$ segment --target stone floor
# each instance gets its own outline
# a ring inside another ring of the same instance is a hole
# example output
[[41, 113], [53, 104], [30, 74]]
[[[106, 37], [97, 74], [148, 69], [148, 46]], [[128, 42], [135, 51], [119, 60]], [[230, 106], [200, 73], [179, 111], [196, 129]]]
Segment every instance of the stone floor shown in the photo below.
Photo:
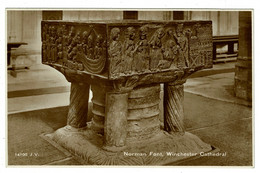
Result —
[[8, 86], [7, 84], [8, 90], [8, 113], [22, 112], [26, 111], [42, 109], [63, 106], [68, 105], [69, 101], [67, 98], [69, 98], [70, 83], [66, 81], [65, 77], [61, 73], [50, 67], [45, 65], [39, 64], [30, 67], [30, 69], [17, 70], [17, 77], [10, 76], [10, 71], [8, 71]]
[[[69, 97], [69, 83], [57, 72], [52, 72], [47, 67], [41, 66], [42, 70], [37, 71], [37, 67], [19, 72], [16, 79], [8, 75], [8, 161], [9, 166], [16, 165], [80, 165], [71, 155], [66, 152], [59, 150], [49, 143], [42, 139], [41, 135], [45, 133], [50, 133], [66, 124], [66, 116]], [[234, 63], [226, 63], [221, 69], [221, 64], [214, 67], [212, 71], [207, 71], [187, 80], [185, 87], [184, 110], [185, 108], [185, 126], [188, 131], [200, 137], [203, 141], [212, 145], [227, 153], [226, 157], [205, 157], [180, 163], [179, 165], [199, 166], [250, 166], [253, 164], [252, 157], [252, 133], [252, 109], [249, 103], [239, 99], [233, 96], [232, 89], [234, 78], [234, 72], [233, 72]], [[28, 153], [24, 157], [21, 153]]]
[[233, 72], [229, 72], [231, 73], [224, 73], [206, 76], [202, 77], [194, 78], [189, 78], [185, 84], [185, 91], [206, 97], [219, 100], [226, 102], [229, 102], [243, 105], [248, 106], [252, 106], [251, 102], [235, 97], [234, 96], [234, 90], [233, 85], [234, 87], [234, 77], [235, 73]]

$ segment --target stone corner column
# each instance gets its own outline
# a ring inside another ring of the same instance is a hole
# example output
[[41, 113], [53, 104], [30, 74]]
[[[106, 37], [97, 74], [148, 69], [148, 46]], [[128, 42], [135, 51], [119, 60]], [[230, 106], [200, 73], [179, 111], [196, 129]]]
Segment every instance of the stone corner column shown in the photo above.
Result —
[[128, 105], [128, 93], [108, 92], [106, 94], [106, 108], [105, 113], [104, 134], [104, 149], [110, 151], [119, 151], [125, 148], [127, 132], [127, 125]]
[[165, 83], [164, 86], [164, 130], [170, 133], [178, 133], [183, 134], [185, 133], [184, 122], [184, 110], [183, 106], [184, 96], [184, 84], [186, 80], [177, 80], [177, 81], [170, 83]]
[[83, 83], [81, 83], [71, 82], [70, 101], [68, 114], [67, 119], [67, 125], [68, 125], [75, 128], [82, 128], [86, 127], [87, 117], [88, 110], [89, 92], [89, 84]]

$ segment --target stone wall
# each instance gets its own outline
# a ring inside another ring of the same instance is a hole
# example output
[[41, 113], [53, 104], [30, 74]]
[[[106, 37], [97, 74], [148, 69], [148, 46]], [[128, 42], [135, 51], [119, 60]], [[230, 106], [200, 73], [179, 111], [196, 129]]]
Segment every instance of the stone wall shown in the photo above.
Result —
[[237, 97], [245, 99], [251, 101], [252, 99], [252, 21], [251, 12], [245, 11], [241, 12], [239, 12], [239, 51], [237, 61], [235, 68], [235, 93]]
[[[42, 19], [42, 10], [35, 11], [23, 10], [7, 10], [7, 35], [8, 41], [21, 41], [30, 43], [30, 47], [35, 50], [40, 51], [40, 23]], [[213, 20], [213, 35], [238, 35], [238, 11], [184, 11], [184, 20]], [[63, 20], [101, 20], [99, 19], [108, 20], [123, 20], [123, 11], [87, 11], [79, 10], [81, 11], [69, 10], [63, 10]], [[171, 20], [174, 18], [172, 13], [169, 11], [138, 11], [138, 20]]]

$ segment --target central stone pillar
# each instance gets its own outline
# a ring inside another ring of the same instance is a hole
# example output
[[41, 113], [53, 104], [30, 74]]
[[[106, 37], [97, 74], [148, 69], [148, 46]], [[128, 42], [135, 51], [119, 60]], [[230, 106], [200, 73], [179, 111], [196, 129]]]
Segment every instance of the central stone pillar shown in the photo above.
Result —
[[164, 127], [166, 131], [170, 133], [179, 132], [183, 135], [185, 131], [184, 122], [184, 110], [183, 106], [184, 96], [184, 87], [183, 85], [186, 80], [177, 80], [177, 81], [170, 83], [165, 83], [164, 90]]
[[127, 137], [127, 142], [128, 144], [141, 141], [146, 140], [155, 136], [159, 133], [160, 133], [160, 122], [159, 118], [160, 110], [159, 112], [160, 94], [160, 83], [155, 85], [138, 87], [133, 89], [129, 94], [128, 103], [128, 114]]
[[127, 132], [127, 128], [126, 130], [127, 125], [128, 105], [128, 93], [123, 93], [109, 92], [107, 93], [106, 94], [106, 104], [105, 125], [104, 130], [105, 144], [104, 149], [114, 151], [123, 150], [121, 149], [125, 147]]
[[104, 127], [105, 115], [106, 97], [106, 92], [105, 88], [98, 85], [91, 85], [91, 89], [93, 94], [92, 103], [93, 104], [92, 111], [92, 116], [91, 126], [92, 130], [99, 134], [104, 135]]

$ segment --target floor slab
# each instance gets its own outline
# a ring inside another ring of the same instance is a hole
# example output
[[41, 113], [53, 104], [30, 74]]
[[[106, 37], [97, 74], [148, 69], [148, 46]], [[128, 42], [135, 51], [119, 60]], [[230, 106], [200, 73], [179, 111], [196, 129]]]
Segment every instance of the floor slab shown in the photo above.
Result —
[[248, 101], [235, 97], [234, 88], [234, 79], [235, 73], [234, 72], [230, 73], [225, 73], [207, 76], [198, 78], [194, 78], [188, 79], [186, 83], [184, 85], [184, 91], [203, 96], [209, 98], [220, 100], [222, 101], [234, 103], [248, 106], [252, 106], [252, 102]]
[[[185, 162], [180, 165], [211, 165], [220, 166], [224, 165], [229, 166], [237, 166], [239, 165], [248, 166], [252, 165], [252, 112], [250, 107], [245, 106], [213, 99], [207, 98], [190, 93], [185, 93], [184, 103], [185, 113], [185, 126], [188, 132], [190, 132], [196, 135], [205, 142], [217, 147], [222, 151], [227, 153], [227, 157], [223, 158], [217, 157], [204, 157], [185, 163]], [[66, 107], [38, 110], [13, 114], [8, 115], [8, 141], [9, 164], [18, 165], [25, 165], [27, 164], [36, 165], [56, 163], [57, 166], [60, 163], [70, 165], [76, 164], [75, 160], [71, 160], [61, 152], [39, 137], [40, 134], [46, 133], [50, 133], [66, 125], [66, 117], [68, 108]], [[41, 153], [42, 159], [29, 158], [23, 159], [14, 157], [14, 153], [20, 151]]]

